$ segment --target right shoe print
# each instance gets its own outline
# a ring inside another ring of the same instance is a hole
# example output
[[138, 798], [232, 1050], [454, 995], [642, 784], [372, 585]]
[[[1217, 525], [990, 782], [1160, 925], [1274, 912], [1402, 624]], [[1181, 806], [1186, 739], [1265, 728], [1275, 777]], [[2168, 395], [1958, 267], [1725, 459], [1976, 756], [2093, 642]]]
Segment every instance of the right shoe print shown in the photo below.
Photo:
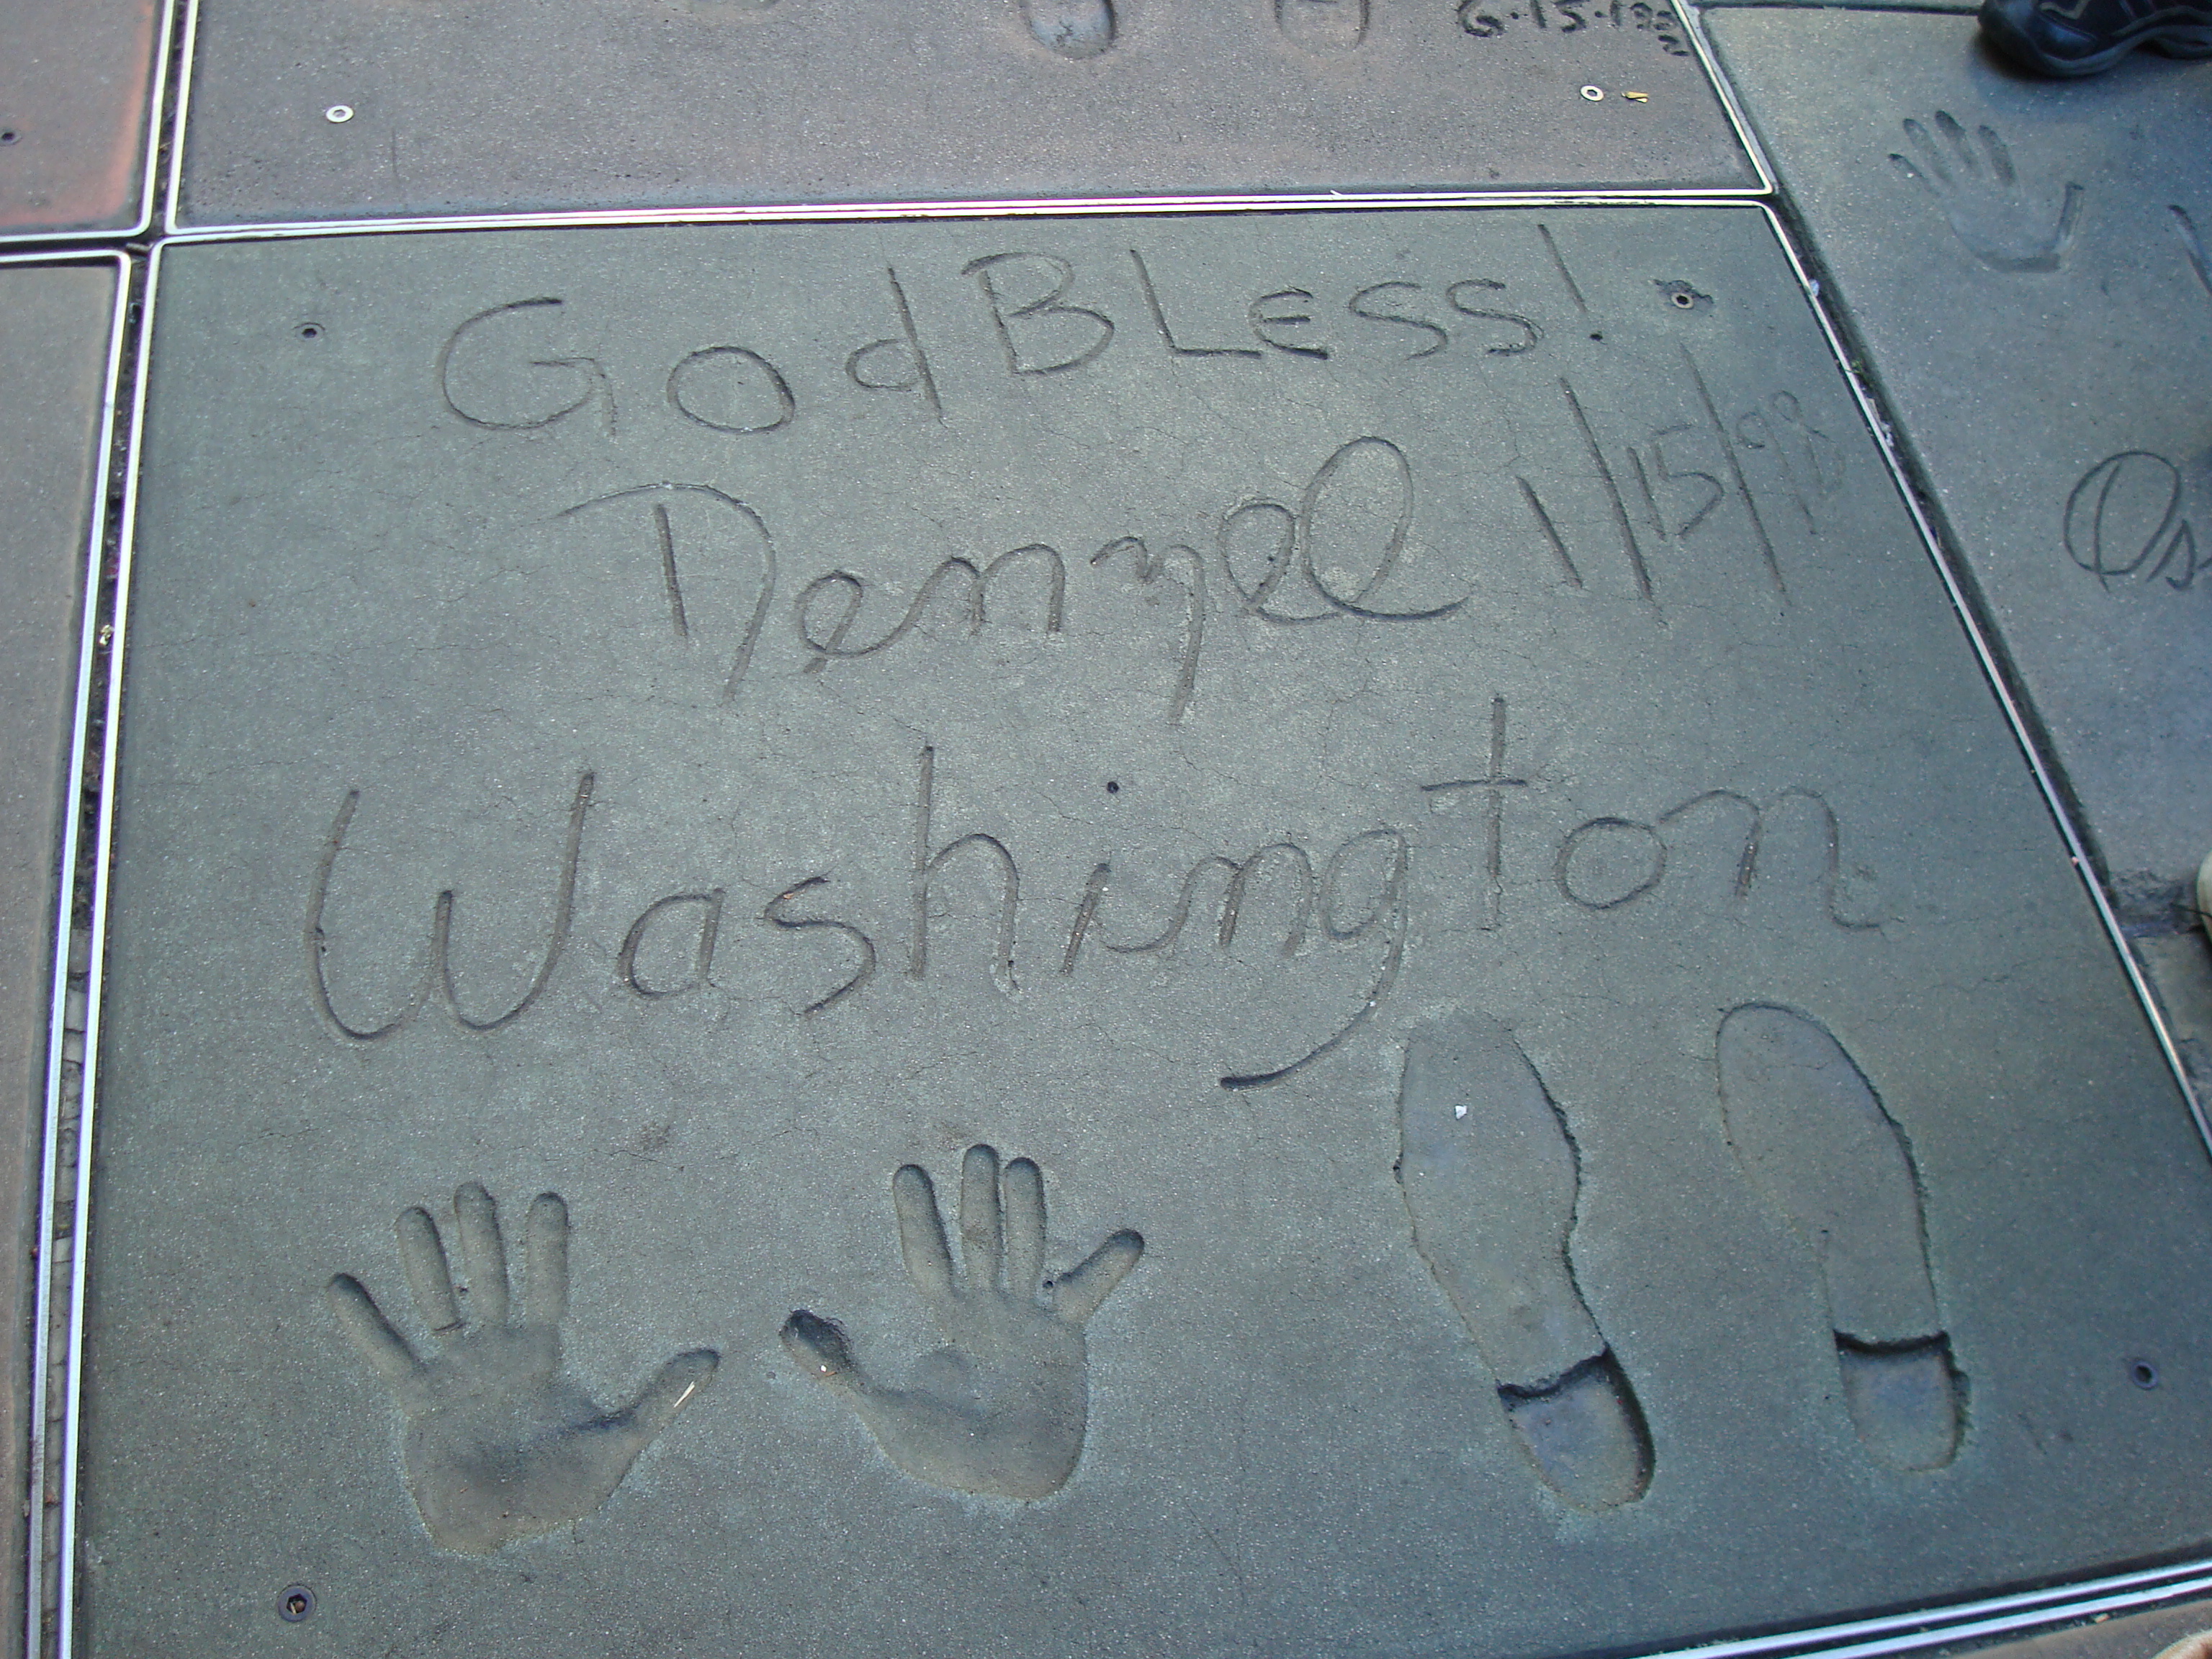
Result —
[[1400, 1099], [1401, 1146], [1397, 1171], [1417, 1246], [1492, 1371], [1501, 1407], [1541, 1480], [1571, 1506], [1596, 1512], [1638, 1499], [1651, 1481], [1654, 1449], [1637, 1395], [1585, 1303], [1570, 1256], [1580, 1187], [1577, 1157], [1561, 1114], [1510, 1030], [1489, 1015], [1464, 1010], [1414, 1031], [1408, 1042]]
[[1815, 1257], [1826, 1294], [1845, 1406], [1860, 1441], [1876, 1461], [1901, 1472], [1933, 1470], [1951, 1463], [1962, 1437], [1964, 1382], [1953, 1365], [1949, 1339], [1941, 1320], [1929, 1264], [1918, 1179], [1907, 1142], [1862, 1072], [1829, 1030], [1802, 1012], [1774, 1005], [1750, 1004], [1735, 1008], [1722, 1020], [1717, 1044], [1720, 1094], [1729, 1142], [1754, 1188], [1802, 1237]]
[[1992, 48], [2015, 65], [2045, 76], [2071, 78], [2101, 73], [2139, 46], [2179, 58], [2212, 58], [2212, 0], [1983, 0], [1978, 14], [1982, 32]]

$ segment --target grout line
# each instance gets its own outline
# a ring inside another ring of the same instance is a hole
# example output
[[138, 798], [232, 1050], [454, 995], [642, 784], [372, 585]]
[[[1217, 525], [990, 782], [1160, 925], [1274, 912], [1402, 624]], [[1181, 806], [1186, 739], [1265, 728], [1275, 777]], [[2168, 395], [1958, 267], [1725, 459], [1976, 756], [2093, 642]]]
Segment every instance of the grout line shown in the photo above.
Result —
[[[184, 112], [191, 88], [191, 60], [199, 0], [165, 0], [162, 76], [167, 78], [155, 87], [155, 116], [160, 136], [149, 164], [148, 201], [143, 235], [148, 244], [160, 240], [168, 233], [173, 212]], [[183, 27], [178, 28], [178, 15], [183, 13]], [[158, 192], [153, 186], [158, 175]]]
[[178, 215], [196, 54], [200, 0], [184, 0], [185, 21], [178, 57], [179, 71], [170, 129], [170, 144], [159, 232], [164, 237], [174, 236], [179, 231]]
[[1873, 4], [1859, 0], [1702, 0], [1703, 8], [1731, 10], [1779, 9], [1841, 12], [1844, 11], [1869, 12], [1878, 15], [1906, 14], [1927, 15], [1973, 16], [1978, 8], [1972, 4], [1916, 3], [1889, 3], [1887, 0], [1878, 0]]
[[1763, 143], [1753, 125], [1704, 28], [1701, 6], [1693, 0], [1674, 0], [1674, 9], [1681, 21], [1706, 75], [1760, 181], [1759, 196], [1771, 198], [1778, 190], [1778, 175], [1772, 166]]
[[[149, 131], [140, 214], [130, 240], [139, 240], [159, 233], [156, 219], [157, 206], [166, 207], [165, 172], [160, 162], [164, 145], [169, 144], [173, 159], [173, 117], [179, 111], [190, 79], [184, 72], [172, 76], [172, 67], [180, 67], [177, 58], [176, 3], [163, 3], [149, 116]], [[196, 9], [198, 0], [189, 2]]]
[[67, 1327], [58, 1528], [55, 1552], [54, 1653], [58, 1659], [72, 1659], [76, 1565], [84, 1369], [82, 1347], [87, 1282], [87, 1242], [94, 1160], [93, 1151], [116, 774], [121, 735], [121, 678], [125, 657], [140, 474], [137, 466], [150, 379], [150, 353], [162, 246], [157, 242], [148, 262], [138, 323], [121, 511], [117, 523], [118, 552], [105, 684], [98, 807], [91, 869], [93, 881], [73, 1214], [70, 1218], [71, 1263]]
[[1764, 200], [1765, 188], [1750, 185], [1504, 191], [1426, 191], [1172, 197], [1069, 198], [837, 204], [792, 204], [648, 210], [592, 210], [183, 227], [165, 239], [180, 244], [210, 241], [233, 242], [387, 234], [514, 229], [598, 228], [793, 222], [1286, 213], [1313, 211], [1605, 206], [1705, 206]]
[[1819, 1653], [1821, 1659], [1863, 1659], [2086, 1620], [2140, 1608], [2212, 1590], [2212, 1560], [2197, 1562], [1955, 1606], [1932, 1613], [1900, 1614], [1654, 1654], [1648, 1659], [1740, 1659], [1790, 1652]]

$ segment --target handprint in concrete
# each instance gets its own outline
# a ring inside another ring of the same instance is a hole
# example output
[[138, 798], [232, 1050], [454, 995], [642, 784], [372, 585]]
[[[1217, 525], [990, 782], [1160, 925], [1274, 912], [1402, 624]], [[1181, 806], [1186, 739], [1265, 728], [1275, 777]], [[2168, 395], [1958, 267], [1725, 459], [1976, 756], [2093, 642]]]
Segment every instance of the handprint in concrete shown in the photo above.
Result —
[[1578, 1159], [1562, 1115], [1510, 1030], [1489, 1015], [1467, 1010], [1414, 1031], [1408, 1043], [1401, 1094], [1401, 1152], [1397, 1170], [1417, 1246], [1495, 1376], [1501, 1407], [1541, 1479], [1568, 1504], [1589, 1510], [1610, 1509], [1640, 1498], [1652, 1477], [1650, 1435], [1632, 1385], [1586, 1304], [1569, 1255], [1579, 1194]]
[[511, 1319], [504, 1244], [493, 1199], [478, 1183], [459, 1188], [453, 1202], [471, 1316], [465, 1321], [436, 1224], [423, 1208], [409, 1208], [396, 1221], [399, 1253], [417, 1310], [440, 1349], [426, 1360], [401, 1337], [357, 1279], [340, 1273], [326, 1287], [326, 1299], [341, 1328], [368, 1364], [391, 1388], [407, 1420], [404, 1453], [407, 1485], [434, 1544], [465, 1554], [485, 1555], [515, 1540], [544, 1533], [592, 1513], [620, 1483], [639, 1455], [716, 1371], [718, 1355], [701, 1349], [672, 1358], [628, 1407], [610, 1414], [562, 1370], [560, 1332], [568, 1299], [568, 1213], [561, 1198], [541, 1193], [527, 1215], [522, 1316]]
[[1940, 110], [1934, 115], [1934, 134], [1923, 121], [1909, 118], [1901, 124], [1911, 155], [1893, 152], [1887, 158], [1901, 177], [1918, 185], [1934, 198], [1962, 245], [1992, 269], [2011, 272], [2050, 272], [2057, 270], [2073, 240], [2084, 191], [2079, 184], [2066, 182], [2054, 217], [2049, 201], [2024, 187], [2006, 144], [1993, 127], [1983, 124], [1972, 138], [1954, 115]]
[[916, 1362], [907, 1389], [884, 1387], [861, 1370], [842, 1327], [805, 1309], [793, 1312], [781, 1330], [783, 1342], [798, 1363], [845, 1400], [897, 1468], [931, 1486], [1020, 1501], [1044, 1498], [1062, 1486], [1079, 1460], [1087, 1420], [1086, 1322], [1142, 1256], [1144, 1241], [1134, 1231], [1117, 1231], [1077, 1267], [1053, 1279], [1046, 1276], [1046, 1212], [1042, 1171], [1033, 1161], [1018, 1158], [1001, 1167], [994, 1148], [980, 1144], [969, 1149], [963, 1164], [959, 1216], [963, 1261], [956, 1270], [930, 1178], [918, 1165], [904, 1165], [893, 1176], [892, 1190], [902, 1251], [909, 1277], [947, 1342]]

